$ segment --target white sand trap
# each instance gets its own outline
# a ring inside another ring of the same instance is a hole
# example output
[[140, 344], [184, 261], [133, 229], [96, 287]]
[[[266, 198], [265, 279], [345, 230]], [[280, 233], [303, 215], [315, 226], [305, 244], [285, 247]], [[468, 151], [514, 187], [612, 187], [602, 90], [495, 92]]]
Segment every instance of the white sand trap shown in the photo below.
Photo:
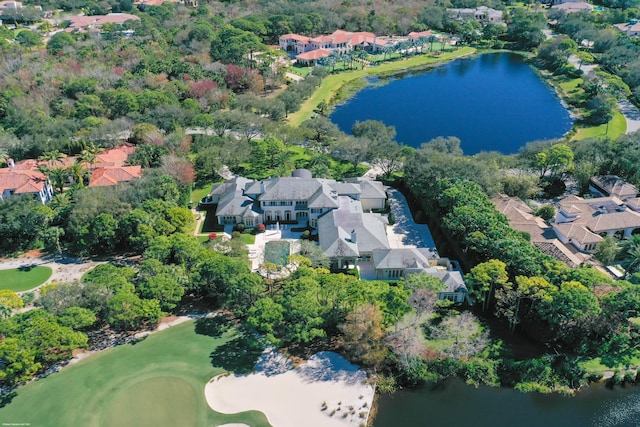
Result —
[[256, 372], [245, 376], [230, 375], [214, 377], [205, 387], [205, 396], [210, 407], [216, 411], [227, 414], [256, 410], [263, 412], [273, 427], [311, 427], [350, 426], [357, 427], [366, 423], [374, 396], [374, 388], [366, 382], [366, 374], [336, 353], [328, 352], [317, 353], [298, 369], [293, 369], [288, 361], [277, 353], [267, 349], [256, 365]]
[[248, 425], [247, 424], [239, 423], [231, 423], [229, 424], [225, 424], [217, 426], [220, 427], [252, 427]]

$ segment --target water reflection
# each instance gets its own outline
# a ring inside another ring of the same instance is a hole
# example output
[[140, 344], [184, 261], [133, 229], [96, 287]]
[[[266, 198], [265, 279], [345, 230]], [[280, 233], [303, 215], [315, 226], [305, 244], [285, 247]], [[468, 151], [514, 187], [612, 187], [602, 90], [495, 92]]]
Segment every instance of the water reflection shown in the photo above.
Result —
[[534, 393], [522, 393], [514, 390], [483, 387], [476, 388], [466, 385], [458, 380], [451, 380], [435, 386], [431, 385], [412, 391], [402, 391], [392, 396], [382, 396], [378, 402], [378, 414], [373, 425], [377, 427], [484, 427], [511, 427], [515, 426], [530, 427], [636, 427], [640, 426], [640, 388], [632, 387], [608, 389], [601, 384], [592, 385], [579, 393], [574, 397], [568, 397], [557, 395], [542, 395]]
[[398, 141], [414, 147], [439, 136], [455, 136], [461, 139], [465, 154], [475, 154], [481, 151], [499, 151], [506, 154], [515, 152], [528, 141], [556, 138], [570, 130], [572, 123], [568, 113], [553, 92], [518, 55], [502, 53], [482, 55], [476, 58], [458, 60], [425, 72], [411, 72], [389, 80], [387, 84], [363, 90], [345, 104], [336, 108], [330, 117], [344, 132], [349, 132], [354, 122], [375, 119], [396, 127]]

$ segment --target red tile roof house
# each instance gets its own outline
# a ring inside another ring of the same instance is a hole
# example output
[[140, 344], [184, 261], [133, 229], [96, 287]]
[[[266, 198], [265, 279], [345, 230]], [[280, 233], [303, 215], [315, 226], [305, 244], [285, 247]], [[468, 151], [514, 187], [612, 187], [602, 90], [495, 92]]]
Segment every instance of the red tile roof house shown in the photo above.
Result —
[[12, 196], [25, 195], [30, 195], [44, 204], [50, 201], [54, 194], [52, 186], [46, 176], [36, 169], [32, 168], [34, 162], [21, 162], [15, 163], [12, 159], [8, 159], [8, 167], [0, 169], [0, 200], [4, 200]]
[[123, 13], [112, 13], [105, 15], [99, 15], [87, 16], [81, 15], [71, 16], [66, 19], [69, 25], [65, 31], [70, 32], [83, 32], [89, 30], [97, 30], [107, 23], [119, 24], [121, 25], [130, 20], [140, 21], [139, 17], [134, 15]]
[[336, 30], [334, 33], [313, 38], [296, 34], [286, 34], [279, 37], [279, 45], [281, 50], [288, 51], [297, 53], [296, 60], [303, 65], [316, 65], [318, 59], [329, 56], [333, 52], [340, 54], [348, 53], [356, 47], [374, 53], [381, 51], [384, 46], [402, 40], [379, 37], [372, 33], [368, 32], [350, 32], [342, 30]]
[[106, 167], [99, 167], [94, 170], [89, 183], [89, 187], [112, 186], [119, 184], [121, 182], [126, 182], [142, 177], [142, 171], [141, 166], [108, 166]]

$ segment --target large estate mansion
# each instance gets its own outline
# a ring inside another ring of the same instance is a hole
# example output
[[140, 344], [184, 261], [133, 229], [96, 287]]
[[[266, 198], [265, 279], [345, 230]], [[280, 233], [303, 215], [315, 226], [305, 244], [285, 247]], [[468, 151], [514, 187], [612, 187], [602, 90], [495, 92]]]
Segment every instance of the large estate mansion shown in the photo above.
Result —
[[310, 37], [297, 34], [286, 34], [279, 37], [279, 45], [280, 49], [288, 52], [295, 52], [297, 62], [303, 65], [315, 66], [319, 59], [330, 56], [332, 53], [337, 54], [344, 54], [356, 49], [372, 53], [378, 53], [387, 47], [393, 46], [401, 42], [408, 41], [413, 41], [423, 38], [427, 38], [433, 34], [429, 31], [417, 32], [410, 33], [405, 37], [400, 37], [396, 36], [392, 37], [378, 36], [370, 32], [351, 32], [342, 30], [338, 30], [331, 34], [314, 37]]
[[202, 201], [203, 205], [215, 206], [215, 215], [219, 225], [243, 224], [250, 228], [262, 224], [295, 224], [299, 227], [310, 227], [317, 232], [319, 246], [330, 260], [334, 271], [358, 267], [362, 279], [396, 281], [408, 274], [424, 273], [436, 276], [446, 285], [446, 290], [438, 294], [439, 298], [461, 303], [468, 299], [467, 290], [459, 265], [455, 262], [439, 256], [434, 248], [417, 248], [413, 246], [393, 247], [388, 237], [389, 222], [386, 215], [378, 213], [386, 207], [387, 193], [381, 182], [357, 178], [340, 181], [312, 177], [311, 172], [305, 169], [298, 169], [289, 177], [280, 177], [258, 180], [235, 177], [213, 187], [211, 193]]

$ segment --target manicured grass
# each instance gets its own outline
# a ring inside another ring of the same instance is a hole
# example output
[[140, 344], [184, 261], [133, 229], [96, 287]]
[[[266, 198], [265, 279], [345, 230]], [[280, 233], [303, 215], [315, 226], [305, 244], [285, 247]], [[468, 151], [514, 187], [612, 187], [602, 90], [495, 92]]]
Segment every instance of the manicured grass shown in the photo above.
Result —
[[36, 266], [29, 268], [19, 268], [4, 270], [0, 270], [0, 290], [11, 290], [15, 292], [23, 292], [34, 288], [40, 285], [50, 278], [52, 274], [52, 271], [50, 267], [42, 266]]
[[216, 413], [208, 407], [204, 394], [205, 385], [213, 377], [226, 371], [245, 372], [252, 367], [261, 350], [224, 320], [216, 318], [184, 323], [150, 336], [135, 345], [125, 345], [101, 352], [42, 380], [30, 383], [16, 390], [17, 394], [10, 403], [0, 409], [0, 419], [4, 423], [27, 423], [32, 426], [82, 426], [86, 427], [111, 426], [163, 427], [167, 426], [213, 426], [228, 423], [245, 423], [254, 427], [267, 427], [269, 423], [261, 412], [253, 411], [230, 415]]
[[242, 233], [240, 236], [240, 240], [246, 245], [250, 245], [255, 243], [255, 235], [248, 233]]
[[640, 352], [636, 352], [635, 356], [629, 359], [625, 358], [620, 360], [602, 360], [606, 358], [598, 357], [579, 362], [579, 366], [589, 374], [596, 375], [601, 375], [608, 371], [618, 368], [624, 368], [628, 365], [631, 367], [636, 367], [640, 366]]
[[575, 140], [590, 138], [606, 137], [614, 139], [626, 132], [626, 121], [623, 114], [617, 111], [609, 123], [609, 127], [607, 132], [607, 125], [603, 124], [598, 126], [579, 128], [572, 139]]
[[194, 203], [194, 208], [200, 200], [211, 192], [211, 190], [213, 183], [208, 183], [200, 185], [191, 191], [191, 199]]
[[384, 74], [390, 74], [407, 70], [413, 68], [417, 68], [429, 66], [466, 56], [474, 53], [476, 49], [469, 47], [463, 47], [453, 51], [446, 52], [436, 57], [425, 55], [410, 56], [405, 59], [393, 62], [387, 62], [380, 65], [368, 67], [361, 70], [349, 71], [331, 75], [324, 78], [321, 85], [312, 96], [303, 103], [299, 111], [289, 115], [289, 121], [292, 125], [297, 126], [304, 121], [312, 117], [313, 111], [321, 101], [328, 102], [333, 95], [343, 86], [351, 81], [369, 76]]

